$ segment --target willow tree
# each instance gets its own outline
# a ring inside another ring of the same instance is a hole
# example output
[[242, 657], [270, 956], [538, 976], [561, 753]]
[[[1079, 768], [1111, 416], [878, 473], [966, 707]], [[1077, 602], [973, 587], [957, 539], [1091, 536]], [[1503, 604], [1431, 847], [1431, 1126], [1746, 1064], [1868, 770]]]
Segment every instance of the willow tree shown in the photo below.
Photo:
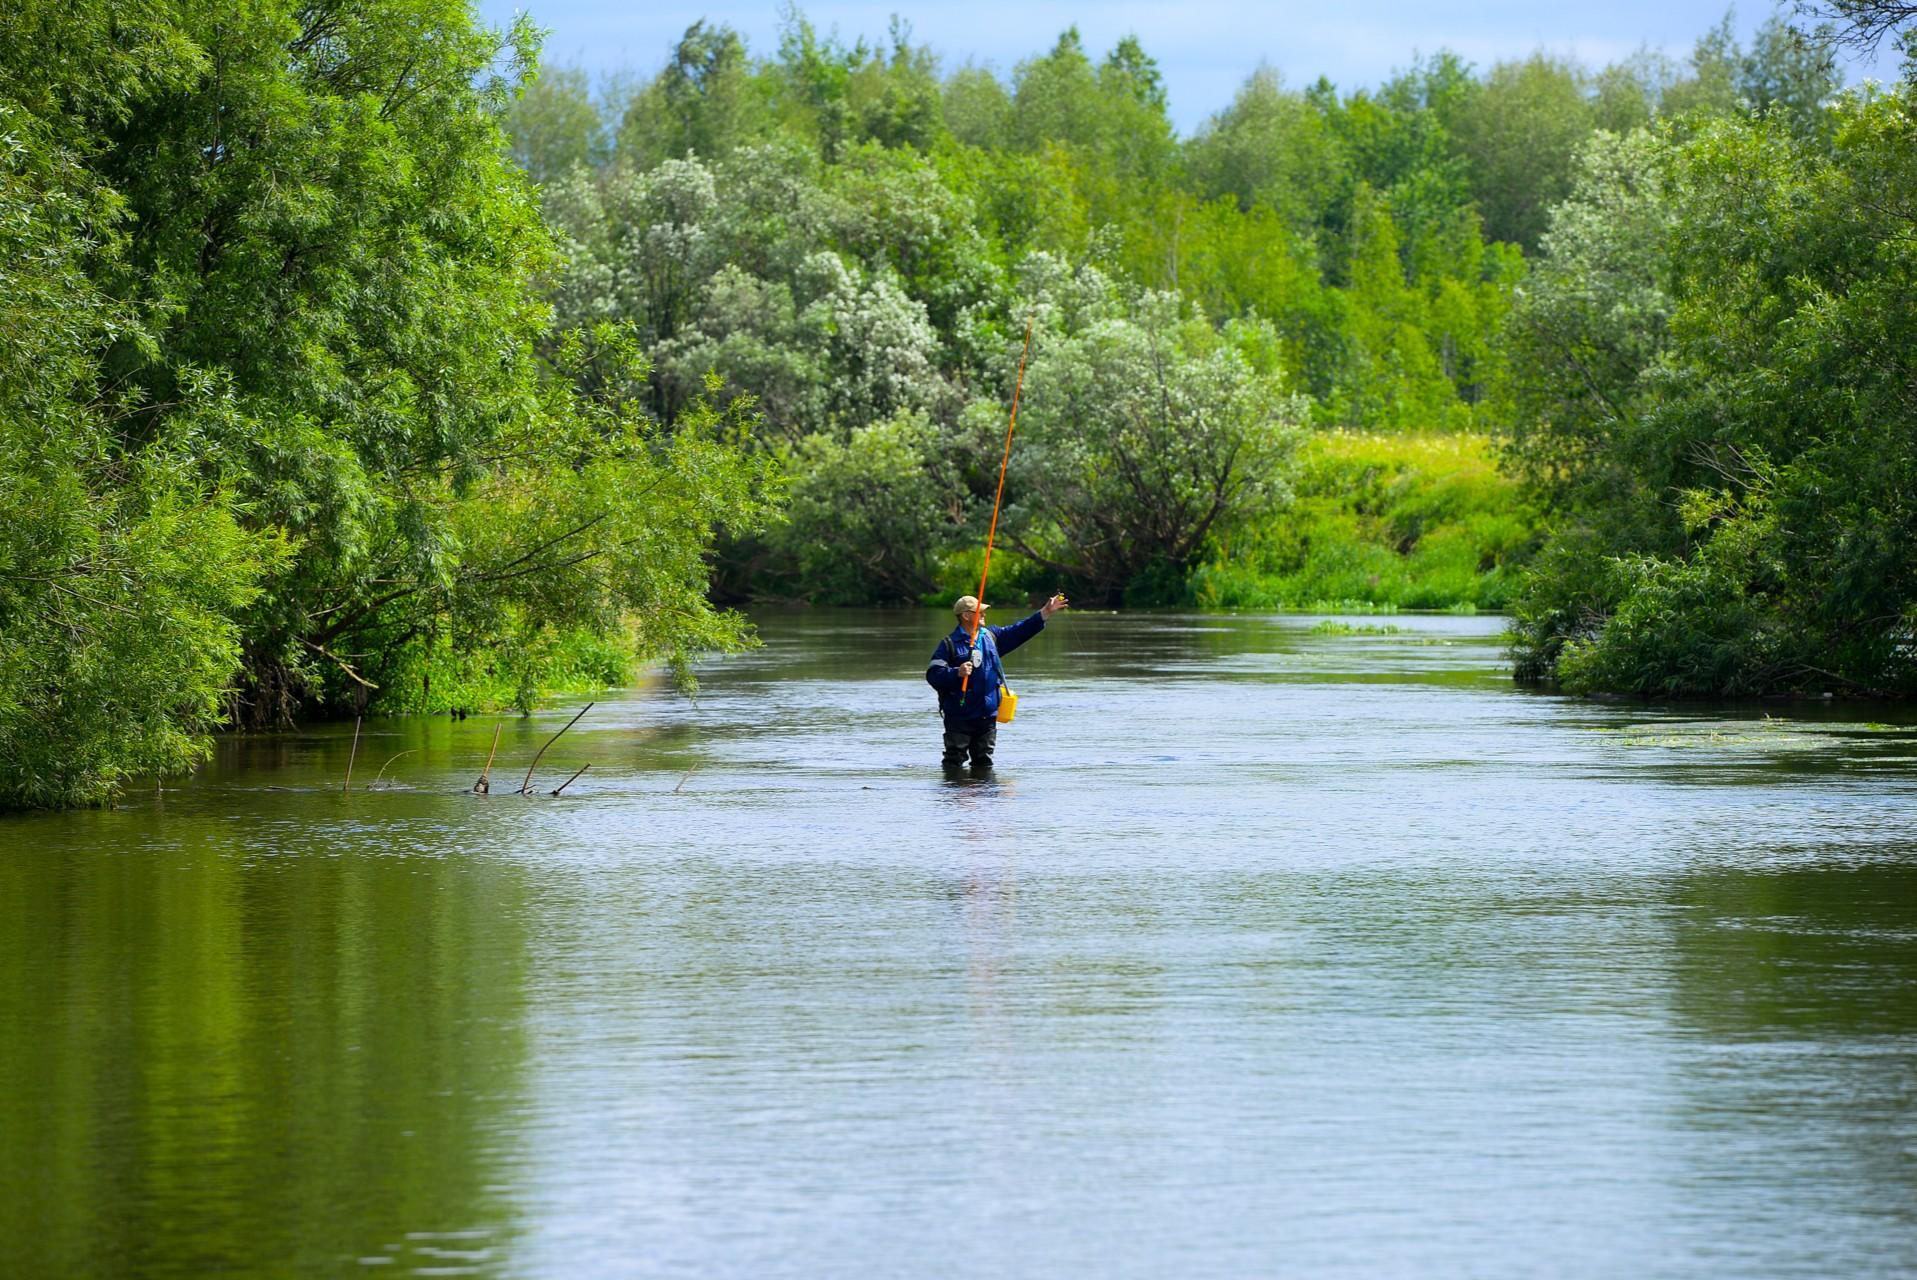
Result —
[[159, 5], [24, 4], [0, 13], [0, 807], [64, 805], [108, 800], [126, 773], [177, 770], [199, 758], [204, 730], [216, 721], [240, 651], [235, 614], [257, 595], [257, 578], [277, 561], [280, 546], [270, 533], [245, 529], [227, 472], [203, 464], [202, 453], [232, 406], [218, 379], [196, 370], [183, 378], [171, 412], [130, 432], [141, 400], [106, 377], [104, 363], [113, 351], [152, 352], [157, 344], [141, 309], [102, 285], [122, 264], [130, 230], [124, 200], [89, 166], [141, 99], [183, 87], [204, 70], [199, 51]]
[[1843, 95], [1829, 111], [1828, 144], [1777, 118], [1720, 120], [1673, 144], [1646, 199], [1665, 206], [1637, 223], [1663, 229], [1654, 259], [1582, 230], [1575, 208], [1553, 225], [1570, 257], [1540, 273], [1537, 315], [1563, 353], [1555, 373], [1568, 385], [1557, 424], [1514, 442], [1521, 459], [1568, 472], [1571, 514], [1519, 602], [1513, 636], [1521, 667], [1578, 688], [1685, 694], [1757, 694], [1796, 690], [1917, 693], [1917, 400], [1917, 331], [1908, 302], [1917, 284], [1908, 193], [1917, 183], [1917, 67], [1893, 91]]
[[[1267, 324], [1239, 321], [1218, 330], [1201, 317], [1188, 316], [1175, 294], [1147, 293], [1126, 300], [1096, 271], [1065, 272], [1041, 257], [1028, 267], [1045, 321], [1027, 371], [1004, 541], [1078, 590], [1108, 601], [1151, 603], [1158, 592], [1174, 594], [1211, 539], [1267, 515], [1283, 501], [1307, 405], [1288, 392], [1275, 363], [1280, 340]], [[983, 441], [990, 439], [999, 406], [983, 401], [967, 412]]]
[[[766, 474], [732, 445], [742, 426], [694, 402], [673, 424], [651, 421], [626, 394], [583, 397], [575, 374], [538, 358], [550, 317], [537, 283], [557, 259], [528, 182], [508, 161], [499, 123], [533, 51], [530, 29], [484, 30], [463, 0], [270, 0], [238, 10], [212, 0], [133, 0], [96, 4], [23, 0], [0, 17], [0, 210], [9, 276], [2, 290], [0, 506], [11, 516], [0, 573], [0, 784], [13, 804], [102, 800], [130, 773], [182, 766], [223, 711], [261, 722], [380, 699], [407, 706], [420, 653], [500, 663], [523, 693], [540, 684], [539, 657], [563, 631], [616, 635], [635, 656], [738, 641], [739, 625], [706, 606], [704, 553], [718, 526], [758, 520]], [[632, 364], [626, 339], [609, 329], [548, 347], [569, 364]]]

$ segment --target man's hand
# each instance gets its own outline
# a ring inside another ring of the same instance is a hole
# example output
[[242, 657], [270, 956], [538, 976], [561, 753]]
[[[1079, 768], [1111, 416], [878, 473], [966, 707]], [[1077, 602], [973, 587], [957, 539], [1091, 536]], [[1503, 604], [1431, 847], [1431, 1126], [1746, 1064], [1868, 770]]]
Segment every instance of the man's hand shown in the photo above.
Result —
[[962, 678], [968, 678], [973, 671], [973, 665], [969, 660], [959, 665], [958, 670]]
[[1054, 613], [1069, 607], [1069, 603], [1066, 597], [1061, 593], [1056, 593], [1041, 606], [1040, 613], [1044, 619], [1049, 620]]

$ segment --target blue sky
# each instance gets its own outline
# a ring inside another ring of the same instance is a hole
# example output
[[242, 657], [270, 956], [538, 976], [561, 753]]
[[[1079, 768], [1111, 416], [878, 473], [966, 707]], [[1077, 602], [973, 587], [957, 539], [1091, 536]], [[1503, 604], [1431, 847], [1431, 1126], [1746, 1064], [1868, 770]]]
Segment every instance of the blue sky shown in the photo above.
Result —
[[[1698, 35], [1725, 14], [1720, 0], [1616, 0], [1606, 5], [1564, 5], [1506, 0], [1468, 4], [1379, 0], [1361, 7], [1325, 3], [1231, 3], [1224, 0], [1182, 0], [1178, 3], [1073, 3], [1066, 0], [977, 0], [963, 4], [815, 3], [801, 6], [818, 30], [837, 30], [843, 38], [883, 38], [894, 11], [911, 23], [915, 42], [931, 45], [949, 68], [973, 60], [1008, 75], [1017, 62], [1049, 47], [1063, 28], [1076, 23], [1095, 57], [1128, 32], [1136, 33], [1164, 71], [1174, 120], [1185, 133], [1225, 104], [1262, 59], [1300, 86], [1324, 74], [1345, 89], [1376, 84], [1417, 55], [1447, 47], [1480, 65], [1542, 49], [1601, 65], [1649, 44], [1681, 59]], [[775, 50], [783, 0], [742, 0], [704, 5], [665, 0], [480, 0], [480, 10], [489, 22], [502, 23], [523, 8], [548, 31], [547, 60], [600, 70], [656, 70], [686, 28], [701, 17], [732, 25], [759, 54]], [[1770, 8], [1747, 4], [1737, 12], [1736, 26], [1744, 39], [1769, 15]], [[1868, 67], [1849, 66], [1852, 80], [1873, 72]]]

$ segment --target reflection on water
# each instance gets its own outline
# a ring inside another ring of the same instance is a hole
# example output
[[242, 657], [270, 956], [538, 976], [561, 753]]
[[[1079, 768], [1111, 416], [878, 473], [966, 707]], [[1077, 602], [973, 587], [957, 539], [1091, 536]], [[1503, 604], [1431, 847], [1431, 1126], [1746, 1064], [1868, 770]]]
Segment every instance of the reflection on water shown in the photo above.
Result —
[[381, 856], [377, 847], [336, 844], [317, 831], [303, 849], [258, 810], [179, 828], [158, 813], [90, 815], [23, 827], [73, 837], [70, 847], [17, 845], [1, 860], [0, 999], [0, 1201], [5, 1275], [180, 1275], [259, 1267], [326, 1274], [358, 1259], [428, 1264], [456, 1257], [503, 1257], [517, 1226], [499, 1167], [498, 1124], [523, 1101], [525, 939], [519, 936], [522, 876], [510, 867], [474, 880], [447, 864]]
[[[696, 702], [646, 690], [603, 702], [548, 755], [545, 790], [590, 761], [563, 799], [464, 794], [487, 755], [492, 721], [369, 723], [357, 770], [398, 785], [339, 795], [351, 727], [227, 741], [204, 775], [109, 812], [0, 821], [0, 1275], [421, 1274], [776, 1276], [835, 1274], [1904, 1276], [1917, 1248], [1917, 728], [1880, 708], [1612, 706], [1517, 692], [1503, 674], [1493, 619], [1393, 618], [1398, 634], [1314, 635], [1311, 619], [1067, 615], [1007, 662], [1022, 698], [990, 779], [945, 781], [924, 663], [944, 624], [931, 613], [766, 613], [764, 650], [712, 665]], [[496, 778], [517, 776], [569, 709], [505, 723]]]

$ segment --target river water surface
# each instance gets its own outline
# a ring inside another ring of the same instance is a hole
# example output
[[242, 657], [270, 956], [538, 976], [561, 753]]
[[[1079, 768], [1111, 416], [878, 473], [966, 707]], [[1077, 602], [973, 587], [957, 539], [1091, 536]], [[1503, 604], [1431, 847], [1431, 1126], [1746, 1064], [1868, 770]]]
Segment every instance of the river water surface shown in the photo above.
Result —
[[532, 799], [512, 794], [531, 755], [577, 705], [504, 721], [494, 795], [467, 795], [500, 720], [368, 722], [351, 795], [340, 795], [351, 726], [227, 740], [200, 775], [102, 812], [0, 819], [0, 1275], [204, 1275], [1381, 1277], [1884, 1277], [1917, 1275], [1917, 732], [1909, 711], [1601, 704], [1517, 691], [1504, 673], [1495, 618], [1351, 619], [1395, 633], [1330, 634], [1311, 618], [1065, 615], [1007, 663], [1022, 700], [991, 781], [942, 779], [923, 666], [949, 615], [820, 611], [760, 614], [763, 650], [707, 665], [696, 702], [650, 687], [607, 697], [547, 755]]

